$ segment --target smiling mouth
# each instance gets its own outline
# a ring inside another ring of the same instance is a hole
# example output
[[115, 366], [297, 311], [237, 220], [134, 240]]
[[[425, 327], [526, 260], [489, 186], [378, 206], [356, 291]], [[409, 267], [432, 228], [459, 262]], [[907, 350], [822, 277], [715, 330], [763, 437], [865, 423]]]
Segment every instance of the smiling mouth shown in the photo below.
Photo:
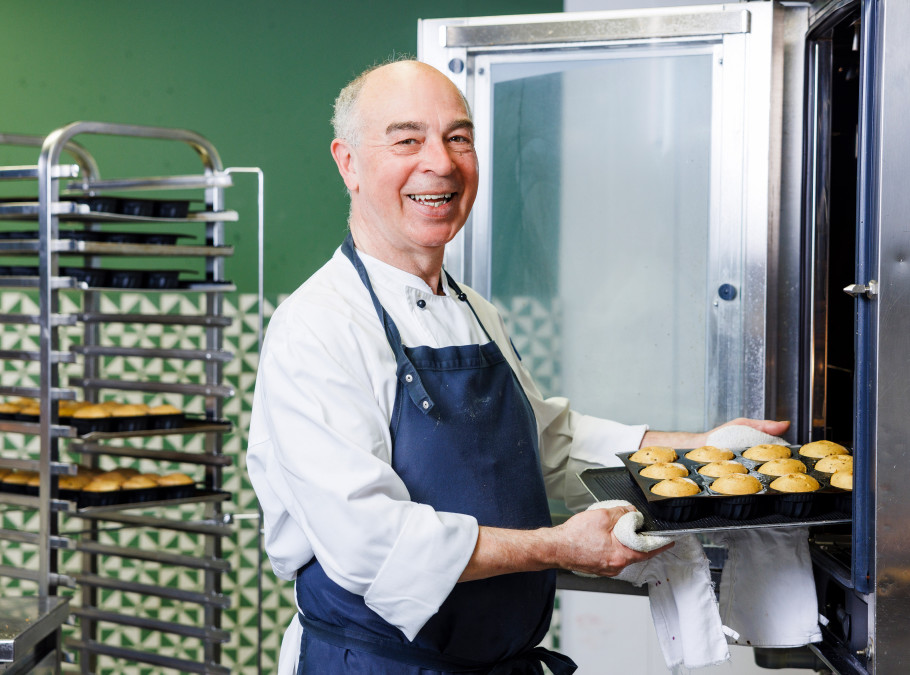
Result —
[[446, 193], [444, 194], [413, 194], [407, 195], [408, 198], [420, 204], [426, 205], [437, 208], [451, 201], [455, 193]]

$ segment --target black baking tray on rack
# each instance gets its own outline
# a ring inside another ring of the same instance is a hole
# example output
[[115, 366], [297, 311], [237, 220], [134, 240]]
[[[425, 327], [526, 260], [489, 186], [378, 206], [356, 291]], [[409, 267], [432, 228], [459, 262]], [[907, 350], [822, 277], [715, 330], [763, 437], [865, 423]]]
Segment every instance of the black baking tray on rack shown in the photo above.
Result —
[[183, 434], [191, 434], [211, 431], [216, 432], [226, 432], [232, 428], [232, 422], [221, 419], [213, 419], [188, 416], [181, 413], [173, 415], [148, 415], [149, 424], [145, 429], [123, 430], [103, 423], [108, 420], [113, 420], [117, 418], [102, 418], [98, 420], [88, 420], [97, 423], [94, 427], [90, 425], [77, 429], [78, 437], [82, 440], [92, 441], [126, 437]]
[[643, 514], [644, 520], [642, 530], [663, 533], [692, 533], [751, 528], [765, 528], [798, 527], [851, 522], [851, 513], [842, 507], [848, 503], [844, 500], [826, 502], [827, 508], [814, 510], [807, 516], [793, 517], [765, 510], [758, 515], [748, 518], [725, 518], [712, 512], [687, 520], [671, 520], [659, 517], [654, 511], [650, 502], [628, 469], [624, 467], [611, 467], [586, 470], [579, 474], [580, 480], [597, 501], [614, 500], [624, 500], [632, 504]]
[[[218, 495], [229, 497], [230, 493], [220, 490], [207, 490], [194, 484], [173, 486], [160, 486], [148, 488], [123, 489], [106, 492], [87, 492], [82, 490], [58, 489], [58, 499], [75, 503], [77, 508], [117, 506], [176, 500], [189, 500], [194, 498]], [[17, 485], [6, 485], [0, 482], [0, 492], [37, 496], [39, 487], [35, 486]]]

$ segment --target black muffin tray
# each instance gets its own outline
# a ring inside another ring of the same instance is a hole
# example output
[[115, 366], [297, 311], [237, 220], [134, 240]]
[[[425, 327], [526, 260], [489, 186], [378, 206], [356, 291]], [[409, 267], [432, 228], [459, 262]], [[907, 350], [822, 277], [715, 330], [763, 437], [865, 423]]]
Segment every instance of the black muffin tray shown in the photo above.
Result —
[[[190, 200], [154, 199], [98, 195], [96, 196], [61, 196], [59, 201], [72, 202], [82, 205], [87, 206], [91, 212], [150, 218], [175, 219], [186, 218], [189, 212]], [[1, 203], [29, 203], [38, 201], [35, 195], [25, 197], [12, 197], [0, 198]]]
[[78, 436], [85, 440], [98, 440], [103, 438], [133, 434], [138, 435], [154, 435], [169, 432], [196, 433], [201, 430], [209, 431], [229, 430], [232, 424], [225, 420], [189, 416], [182, 413], [147, 415], [132, 417], [80, 418], [61, 416], [60, 423], [74, 427]]
[[696, 494], [686, 497], [668, 497], [655, 494], [650, 489], [661, 480], [644, 477], [639, 473], [646, 465], [631, 461], [631, 453], [617, 453], [620, 458], [646, 498], [652, 510], [663, 519], [674, 521], [687, 521], [711, 514], [740, 521], [766, 512], [798, 518], [810, 515], [814, 511], [824, 512], [833, 509], [838, 498], [845, 499], [849, 503], [849, 491], [830, 486], [831, 474], [815, 471], [815, 465], [818, 459], [799, 456], [799, 446], [789, 446], [791, 458], [800, 460], [806, 467], [807, 473], [819, 482], [820, 488], [814, 492], [793, 493], [781, 492], [770, 487], [770, 483], [777, 477], [763, 474], [757, 470], [766, 462], [751, 460], [742, 456], [747, 448], [729, 450], [734, 454], [732, 460], [744, 466], [761, 483], [762, 488], [758, 493], [747, 495], [725, 495], [712, 491], [711, 485], [715, 479], [701, 474], [698, 470], [708, 463], [688, 459], [684, 456], [690, 450], [677, 450], [679, 458], [675, 461], [688, 469], [688, 477], [696, 483], [701, 490]]
[[[161, 245], [176, 245], [181, 238], [193, 238], [192, 234], [174, 233], [159, 233], [124, 231], [109, 231], [74, 229], [59, 229], [58, 234], [59, 239], [77, 241], [128, 244]], [[37, 230], [26, 230], [22, 231], [0, 231], [0, 240], [36, 240], [40, 236]]]
[[[664, 497], [650, 493], [650, 486], [659, 481], [639, 476], [625, 467], [586, 470], [578, 476], [586, 488], [598, 501], [622, 499], [632, 504], [645, 516], [644, 529], [648, 531], [671, 532], [707, 532], [715, 530], [751, 527], [792, 527], [850, 522], [852, 511], [852, 492], [830, 487], [829, 481], [821, 481], [822, 489], [813, 493], [782, 493], [766, 488], [756, 495], [726, 496], [712, 493], [707, 486], [714, 479], [702, 476], [695, 478], [689, 475], [703, 489], [699, 494], [688, 497]], [[685, 465], [689, 460], [676, 461]], [[646, 487], [639, 481], [647, 481]]]
[[[183, 500], [192, 498], [217, 494], [229, 494], [223, 491], [204, 489], [195, 484], [173, 486], [159, 486], [148, 488], [122, 489], [106, 492], [88, 492], [83, 490], [65, 489], [58, 489], [58, 498], [65, 501], [75, 502], [77, 508], [83, 508], [122, 505], [173, 500]], [[37, 496], [39, 487], [16, 484], [7, 484], [0, 481], [0, 492]]]
[[180, 287], [180, 278], [181, 270], [153, 270], [111, 269], [76, 267], [61, 267], [61, 273], [93, 287], [103, 287], [115, 289], [174, 289]]

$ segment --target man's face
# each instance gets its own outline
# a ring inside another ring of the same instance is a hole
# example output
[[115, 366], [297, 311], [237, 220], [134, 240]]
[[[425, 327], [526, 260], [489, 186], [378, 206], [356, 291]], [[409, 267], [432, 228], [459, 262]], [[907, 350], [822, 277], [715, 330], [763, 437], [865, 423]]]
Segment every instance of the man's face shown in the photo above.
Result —
[[362, 126], [360, 145], [350, 149], [349, 171], [341, 170], [352, 199], [352, 230], [364, 231], [383, 258], [390, 254], [395, 259], [413, 252], [421, 253], [443, 246], [454, 237], [465, 223], [477, 193], [478, 173], [472, 126], [457, 89], [440, 73], [424, 65], [400, 63], [375, 71], [364, 85], [358, 107]]

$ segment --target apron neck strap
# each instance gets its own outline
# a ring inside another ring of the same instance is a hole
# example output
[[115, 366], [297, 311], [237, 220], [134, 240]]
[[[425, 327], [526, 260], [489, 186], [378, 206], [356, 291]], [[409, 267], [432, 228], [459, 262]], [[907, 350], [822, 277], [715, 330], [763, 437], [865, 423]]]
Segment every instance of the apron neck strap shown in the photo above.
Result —
[[366, 270], [362, 262], [355, 251], [352, 235], [348, 233], [342, 245], [341, 249], [345, 256], [350, 260], [370, 295], [374, 308], [384, 328], [387, 339], [396, 359], [396, 374], [400, 382], [406, 389], [413, 403], [425, 414], [434, 408], [434, 404], [423, 385], [417, 370], [405, 354], [399, 331], [393, 320], [384, 309], [375, 293]]

